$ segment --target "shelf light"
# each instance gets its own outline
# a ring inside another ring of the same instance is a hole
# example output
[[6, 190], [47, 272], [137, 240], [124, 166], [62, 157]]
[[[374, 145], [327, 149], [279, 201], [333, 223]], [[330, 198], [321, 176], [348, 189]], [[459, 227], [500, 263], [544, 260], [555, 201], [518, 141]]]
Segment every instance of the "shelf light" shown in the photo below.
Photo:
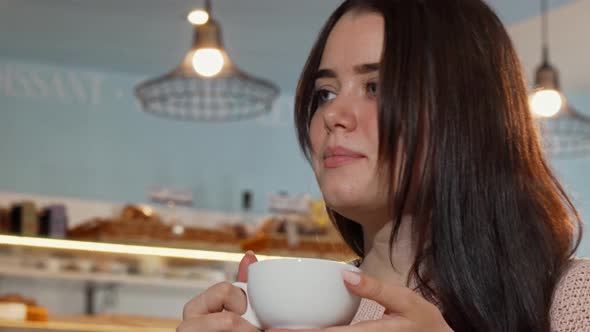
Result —
[[[6, 235], [0, 235], [0, 245], [22, 246], [29, 247], [59, 249], [84, 251], [95, 252], [119, 254], [138, 255], [155, 256], [171, 258], [179, 258], [201, 260], [236, 262], [240, 262], [244, 254], [227, 252], [188, 249], [161, 247], [105, 243], [45, 238], [16, 236]], [[268, 259], [285, 258], [278, 256], [256, 255], [259, 261]]]

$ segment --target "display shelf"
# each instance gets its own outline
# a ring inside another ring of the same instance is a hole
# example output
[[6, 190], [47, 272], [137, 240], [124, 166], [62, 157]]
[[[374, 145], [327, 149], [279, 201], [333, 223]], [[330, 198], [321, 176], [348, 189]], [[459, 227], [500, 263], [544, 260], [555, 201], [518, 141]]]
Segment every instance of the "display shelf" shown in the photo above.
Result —
[[133, 326], [117, 324], [82, 322], [78, 322], [63, 320], [51, 320], [47, 322], [34, 322], [22, 321], [0, 320], [0, 332], [8, 331], [13, 332], [99, 332], [171, 332], [175, 331], [175, 327], [171, 326], [167, 327], [139, 326]]
[[13, 277], [38, 279], [39, 278], [61, 280], [80, 281], [100, 283], [109, 283], [124, 284], [142, 286], [153, 286], [170, 288], [191, 289], [205, 289], [212, 285], [217, 281], [202, 280], [196, 279], [191, 280], [189, 279], [158, 277], [153, 277], [130, 275], [121, 275], [109, 273], [66, 271], [62, 272], [52, 271], [45, 269], [10, 266], [0, 266], [0, 276], [8, 276]]
[[[74, 252], [90, 252], [123, 255], [148, 256], [218, 262], [227, 262], [238, 263], [243, 257], [244, 253], [218, 250], [207, 250], [199, 248], [175, 247], [176, 243], [150, 242], [139, 242], [119, 243], [112, 241], [99, 242], [87, 240], [77, 240], [19, 236], [0, 234], [0, 247], [5, 246], [62, 250]], [[349, 261], [357, 258], [350, 250], [343, 250], [323, 252], [283, 248], [285, 249], [255, 249], [258, 261], [279, 258], [317, 258], [340, 261]]]
[[[155, 256], [169, 258], [179, 258], [197, 260], [228, 262], [238, 262], [243, 258], [243, 253], [202, 250], [141, 245], [97, 242], [47, 238], [6, 235], [0, 235], [0, 245], [54, 249], [93, 252], [130, 255]], [[280, 256], [261, 255], [257, 255], [258, 260], [263, 260], [275, 258], [280, 258]]]

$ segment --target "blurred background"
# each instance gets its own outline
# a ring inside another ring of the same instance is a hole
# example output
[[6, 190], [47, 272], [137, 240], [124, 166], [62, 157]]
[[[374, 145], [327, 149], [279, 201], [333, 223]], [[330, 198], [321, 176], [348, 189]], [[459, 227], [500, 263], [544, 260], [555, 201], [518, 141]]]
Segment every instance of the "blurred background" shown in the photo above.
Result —
[[[0, 241], [0, 331], [23, 331], [43, 321], [48, 331], [93, 331], [107, 323], [116, 331], [139, 326], [144, 330], [172, 331], [188, 299], [218, 280], [234, 278], [238, 253], [251, 248], [269, 256], [306, 256], [345, 260], [351, 257], [327, 221], [315, 179], [297, 146], [292, 117], [294, 93], [298, 77], [319, 28], [341, 0], [213, 0], [212, 21], [196, 27], [187, 22], [187, 14], [193, 9], [206, 8], [206, 2], [194, 0], [0, 0], [0, 205], [3, 217]], [[546, 40], [550, 63], [560, 74], [560, 85], [554, 88], [563, 99], [559, 113], [540, 122], [549, 124], [575, 111], [575, 116], [559, 129], [581, 144], [575, 151], [550, 137], [557, 129], [545, 130], [552, 164], [585, 220], [590, 218], [590, 152], [583, 143], [590, 138], [590, 62], [590, 45], [585, 41], [590, 30], [590, 0], [551, 0], [547, 2]], [[487, 0], [507, 26], [519, 54], [532, 93], [540, 85], [535, 73], [543, 62], [542, 9], [538, 0]], [[205, 85], [206, 78], [186, 71], [196, 61], [191, 51], [221, 28], [223, 57], [242, 71], [222, 69], [218, 85]], [[195, 114], [186, 111], [200, 101], [186, 95], [206, 96], [208, 92], [219, 99], [210, 102], [211, 113]], [[243, 109], [224, 113], [225, 108], [239, 108], [242, 101], [262, 111], [249, 117]], [[121, 243], [135, 245], [134, 249], [110, 247], [100, 254], [96, 243]], [[581, 257], [590, 255], [590, 240], [584, 239], [578, 253]], [[185, 94], [171, 107], [166, 98]], [[171, 254], [163, 249], [184, 248], [186, 252]], [[211, 119], [215, 110], [219, 110], [227, 117]], [[90, 244], [81, 252], [74, 240]], [[176, 72], [157, 81], [151, 81], [177, 68]], [[145, 82], [146, 91], [136, 90]], [[195, 29], [199, 38], [192, 43]]]

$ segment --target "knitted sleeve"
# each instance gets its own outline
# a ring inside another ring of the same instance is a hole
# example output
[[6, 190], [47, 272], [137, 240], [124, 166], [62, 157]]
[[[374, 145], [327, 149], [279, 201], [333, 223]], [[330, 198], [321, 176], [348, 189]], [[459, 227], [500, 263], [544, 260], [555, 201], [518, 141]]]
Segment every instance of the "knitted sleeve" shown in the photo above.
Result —
[[571, 262], [571, 265], [561, 278], [555, 290], [553, 301], [550, 313], [551, 317], [552, 332], [585, 332], [590, 331], [590, 260], [586, 259], [578, 259]]
[[366, 299], [362, 299], [359, 309], [356, 314], [352, 321], [351, 326], [359, 322], [371, 320], [377, 320], [382, 318], [385, 310], [385, 308], [374, 301]]

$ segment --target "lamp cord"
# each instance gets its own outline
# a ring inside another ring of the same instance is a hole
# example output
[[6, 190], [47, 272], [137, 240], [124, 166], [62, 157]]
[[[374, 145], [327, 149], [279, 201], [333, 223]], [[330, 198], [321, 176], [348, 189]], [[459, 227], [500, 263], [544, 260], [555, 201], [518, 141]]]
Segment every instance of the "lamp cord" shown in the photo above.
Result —
[[542, 20], [542, 48], [543, 64], [548, 66], [549, 58], [549, 52], [548, 31], [548, 16], [547, 11], [548, 3], [547, 5], [548, 0], [540, 0]]
[[208, 13], [211, 18], [212, 15], [212, 9], [211, 0], [205, 0], [205, 9], [207, 13]]

